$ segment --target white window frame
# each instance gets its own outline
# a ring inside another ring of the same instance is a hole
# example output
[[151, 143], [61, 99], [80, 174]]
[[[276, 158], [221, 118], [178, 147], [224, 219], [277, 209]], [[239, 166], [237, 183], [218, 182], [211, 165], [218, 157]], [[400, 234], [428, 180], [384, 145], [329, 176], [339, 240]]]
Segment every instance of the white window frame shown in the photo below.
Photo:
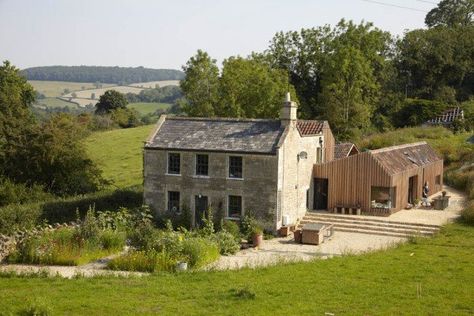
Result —
[[[244, 202], [244, 196], [240, 194], [227, 194], [226, 201], [225, 216], [226, 214], [225, 219], [230, 220], [241, 220], [243, 217], [245, 213]], [[241, 198], [241, 214], [240, 218], [236, 217], [230, 217], [229, 215], [230, 197], [231, 196], [240, 196]]]
[[[227, 158], [226, 178], [229, 180], [244, 180], [244, 156], [240, 155], [228, 155]], [[231, 177], [230, 176], [230, 158], [232, 157], [241, 157], [242, 161], [242, 174], [241, 178]]]
[[[194, 156], [194, 174], [193, 176], [197, 178], [209, 178], [210, 168], [210, 155], [206, 153], [196, 153]], [[199, 155], [206, 155], [208, 158], [208, 174], [206, 175], [198, 175], [197, 172], [197, 156]]]

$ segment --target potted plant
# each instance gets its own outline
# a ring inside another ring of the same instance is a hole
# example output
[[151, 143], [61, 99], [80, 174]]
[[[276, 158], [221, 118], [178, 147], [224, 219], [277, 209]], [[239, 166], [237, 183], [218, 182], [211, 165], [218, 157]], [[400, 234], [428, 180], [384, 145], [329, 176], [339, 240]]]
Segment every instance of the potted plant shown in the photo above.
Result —
[[252, 228], [251, 238], [252, 236], [252, 243], [254, 247], [258, 247], [262, 244], [263, 238], [263, 230], [260, 226], [256, 225]]
[[447, 193], [444, 189], [442, 192], [442, 197], [445, 197]]

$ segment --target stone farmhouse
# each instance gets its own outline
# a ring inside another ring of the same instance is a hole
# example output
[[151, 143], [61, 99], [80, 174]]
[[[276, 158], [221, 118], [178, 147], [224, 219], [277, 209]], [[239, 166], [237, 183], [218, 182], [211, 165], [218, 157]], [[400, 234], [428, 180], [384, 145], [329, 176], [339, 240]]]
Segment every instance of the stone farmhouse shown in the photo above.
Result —
[[358, 207], [364, 214], [381, 215], [391, 214], [403, 207], [412, 199], [421, 197], [421, 186], [428, 174], [437, 185], [434, 190], [440, 190], [442, 183], [442, 161], [427, 144], [408, 146], [395, 150], [402, 153], [396, 160], [397, 168], [389, 168], [392, 164], [389, 153], [384, 166], [377, 158], [377, 151], [362, 153], [352, 144], [336, 144], [328, 122], [322, 121], [297, 119], [297, 103], [290, 101], [289, 94], [282, 108], [279, 120], [259, 119], [170, 117], [162, 115], [144, 146], [144, 202], [160, 215], [169, 212], [180, 213], [183, 208], [191, 210], [193, 225], [200, 225], [203, 213], [210, 208], [217, 210], [227, 219], [238, 220], [248, 211], [261, 219], [269, 219], [273, 230], [282, 226], [284, 220], [293, 223], [300, 221], [309, 210], [327, 210], [332, 211], [338, 207]]

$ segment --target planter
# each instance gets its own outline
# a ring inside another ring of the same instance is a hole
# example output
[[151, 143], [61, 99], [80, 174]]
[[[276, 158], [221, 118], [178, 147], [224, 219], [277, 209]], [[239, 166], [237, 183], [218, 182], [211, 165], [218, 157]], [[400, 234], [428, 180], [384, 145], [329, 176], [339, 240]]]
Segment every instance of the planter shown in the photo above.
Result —
[[263, 240], [263, 234], [256, 234], [252, 235], [252, 243], [254, 247], [258, 247], [262, 244]]
[[300, 230], [295, 230], [294, 233], [294, 238], [296, 243], [302, 243], [302, 231]]
[[281, 237], [287, 237], [289, 235], [290, 231], [290, 227], [288, 226], [282, 226], [279, 231], [280, 238]]

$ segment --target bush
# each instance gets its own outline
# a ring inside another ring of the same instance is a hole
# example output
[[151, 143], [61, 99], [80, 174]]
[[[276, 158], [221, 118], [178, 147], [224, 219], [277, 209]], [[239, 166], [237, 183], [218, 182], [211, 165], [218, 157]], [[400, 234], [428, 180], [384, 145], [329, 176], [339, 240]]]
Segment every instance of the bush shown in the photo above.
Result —
[[240, 250], [240, 245], [239, 240], [235, 238], [235, 236], [230, 233], [226, 231], [221, 231], [213, 235], [212, 239], [216, 242], [219, 248], [219, 251], [221, 255], [227, 255], [234, 254], [238, 251]]
[[175, 266], [177, 262], [173, 259], [166, 252], [148, 251], [130, 251], [130, 252], [122, 256], [112, 259], [108, 264], [108, 268], [113, 270], [136, 271], [144, 272], [173, 271]]
[[469, 201], [466, 207], [466, 208], [463, 209], [461, 213], [461, 221], [469, 225], [474, 225], [474, 200], [470, 200], [472, 201]]
[[222, 230], [227, 232], [234, 236], [234, 237], [236, 240], [240, 240], [241, 239], [241, 235], [239, 226], [235, 221], [227, 220], [222, 222]]
[[124, 232], [117, 232], [110, 230], [105, 230], [100, 234], [99, 241], [103, 249], [108, 250], [117, 250], [121, 249], [125, 246], [125, 242], [126, 236]]
[[44, 301], [39, 299], [35, 299], [34, 301], [29, 302], [27, 307], [23, 309], [18, 312], [18, 315], [25, 316], [47, 316], [52, 314], [52, 309], [49, 305], [49, 304]]
[[205, 238], [195, 237], [197, 238], [190, 238], [183, 241], [183, 256], [192, 268], [199, 268], [216, 260], [219, 258], [219, 248], [217, 243]]
[[0, 206], [3, 206], [11, 204], [25, 204], [25, 203], [42, 201], [51, 200], [54, 196], [43, 191], [43, 187], [36, 185], [29, 187], [24, 184], [14, 183], [8, 179], [0, 180]]
[[41, 223], [42, 212], [41, 208], [41, 204], [37, 203], [32, 204], [13, 204], [5, 206], [0, 208], [0, 234], [10, 235], [18, 230], [30, 229]]

